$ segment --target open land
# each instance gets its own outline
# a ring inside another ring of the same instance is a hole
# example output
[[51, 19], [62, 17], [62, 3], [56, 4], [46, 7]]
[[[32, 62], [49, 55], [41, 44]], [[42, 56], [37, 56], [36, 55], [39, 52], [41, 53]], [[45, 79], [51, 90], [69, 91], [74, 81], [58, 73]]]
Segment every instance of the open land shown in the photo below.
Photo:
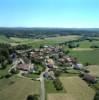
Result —
[[33, 81], [26, 78], [11, 77], [10, 79], [4, 79], [0, 80], [0, 100], [25, 100], [26, 99], [28, 95], [37, 94], [39, 95], [39, 85], [40, 87], [39, 82]]

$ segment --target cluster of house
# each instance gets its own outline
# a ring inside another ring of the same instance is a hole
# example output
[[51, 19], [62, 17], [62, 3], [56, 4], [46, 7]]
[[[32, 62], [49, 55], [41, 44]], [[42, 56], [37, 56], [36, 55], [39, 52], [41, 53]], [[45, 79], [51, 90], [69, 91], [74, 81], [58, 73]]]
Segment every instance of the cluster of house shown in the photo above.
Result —
[[[36, 48], [32, 50], [28, 51], [29, 57], [28, 59], [27, 54], [27, 52], [24, 52], [24, 56], [23, 56], [23, 52], [21, 52], [23, 57], [21, 58], [18, 58], [17, 61], [17, 69], [28, 72], [35, 72], [37, 70], [37, 66], [36, 68], [35, 64], [31, 63], [31, 59], [32, 60], [37, 63], [41, 63], [40, 64], [42, 63], [46, 69], [44, 75], [44, 77], [51, 79], [55, 79], [55, 77], [53, 69], [60, 69], [58, 68], [62, 65], [63, 68], [65, 66], [69, 68], [74, 68], [72, 69], [83, 71], [83, 67], [84, 68], [82, 64], [80, 63], [78, 63], [77, 59], [73, 57], [66, 55], [63, 50], [61, 46], [45, 46], [47, 45], [43, 46], [42, 48]], [[94, 82], [96, 82], [96, 78], [93, 76], [87, 73], [83, 73], [83, 79], [87, 81]], [[14, 53], [13, 58], [15, 55]], [[65, 65], [69, 65], [67, 66]]]

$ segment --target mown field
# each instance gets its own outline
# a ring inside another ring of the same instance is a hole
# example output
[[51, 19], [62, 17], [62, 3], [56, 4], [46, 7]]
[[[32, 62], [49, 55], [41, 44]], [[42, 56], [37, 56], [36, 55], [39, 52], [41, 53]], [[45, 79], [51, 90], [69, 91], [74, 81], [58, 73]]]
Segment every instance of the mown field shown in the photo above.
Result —
[[62, 81], [63, 86], [66, 91], [66, 93], [50, 93], [47, 95], [48, 99], [49, 100], [93, 100], [94, 99], [95, 91], [91, 88], [88, 86], [88, 84], [77, 76], [73, 76], [69, 77], [60, 77], [61, 83]]
[[[63, 84], [64, 87], [67, 92], [67, 95], [69, 93], [74, 99], [75, 100], [93, 100], [95, 93], [95, 91], [88, 86], [87, 83], [86, 84], [83, 80], [76, 76], [72, 76], [74, 77], [61, 77], [60, 79]], [[66, 100], [65, 98], [64, 100]]]
[[77, 100], [74, 98], [69, 94], [59, 93], [61, 94], [57, 93], [53, 94], [52, 93], [47, 95], [48, 96], [48, 100]]
[[10, 79], [6, 79], [4, 78], [5, 79], [0, 79], [0, 100], [26, 100], [27, 96], [31, 94], [39, 94], [37, 95], [41, 94], [39, 92], [40, 87], [40, 83], [36, 81], [33, 81], [28, 79], [24, 79], [13, 76], [14, 77], [8, 78]]
[[96, 50], [86, 50], [82, 51], [84, 50], [77, 51], [79, 50], [76, 51], [72, 50], [74, 51], [71, 50], [69, 54], [70, 55], [74, 57], [77, 57], [78, 61], [84, 64], [87, 63], [94, 65], [99, 65], [99, 49], [94, 49]]
[[91, 66], [87, 66], [88, 70], [89, 70], [91, 75], [98, 77], [99, 77], [99, 65], [89, 65]]

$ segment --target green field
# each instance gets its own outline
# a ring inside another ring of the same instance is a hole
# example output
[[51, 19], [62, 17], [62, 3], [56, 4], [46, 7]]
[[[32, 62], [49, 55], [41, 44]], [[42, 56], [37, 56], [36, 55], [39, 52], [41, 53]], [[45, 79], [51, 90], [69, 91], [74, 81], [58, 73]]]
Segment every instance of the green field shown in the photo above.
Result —
[[3, 76], [7, 74], [9, 69], [11, 66], [12, 65], [8, 65], [5, 69], [0, 69], [0, 76]]
[[5, 78], [0, 80], [0, 100], [26, 100], [27, 96], [31, 94], [38, 94], [39, 96], [40, 92], [39, 94], [40, 84], [38, 81], [33, 81], [26, 78], [24, 79], [13, 76], [14, 77], [8, 78], [10, 79], [5, 79]]
[[64, 89], [60, 91], [57, 91], [56, 88], [55, 88], [52, 80], [45, 80], [45, 84], [46, 92], [49, 93], [65, 93], [66, 91]]
[[80, 38], [80, 36], [74, 35], [70, 35], [68, 36], [59, 36], [50, 38], [40, 39], [24, 38], [22, 38], [12, 37], [8, 38], [4, 36], [0, 36], [0, 43], [9, 43], [13, 46], [21, 44], [26, 44], [30, 45], [34, 47], [39, 47], [41, 45], [56, 45], [54, 44], [65, 42], [65, 41], [76, 40]]
[[95, 49], [97, 50], [93, 50], [89, 51], [91, 50], [87, 51], [73, 51], [71, 50], [69, 54], [70, 55], [74, 57], [78, 57], [77, 58], [79, 61], [80, 62], [85, 64], [86, 62], [90, 63], [88, 64], [99, 65], [99, 49]]
[[68, 36], [61, 36], [49, 38], [41, 39], [36, 39], [22, 38], [16, 38], [12, 37], [9, 39], [15, 42], [11, 44], [13, 45], [14, 43], [14, 45], [21, 44], [26, 44], [30, 45], [34, 47], [39, 47], [41, 45], [54, 45], [58, 43], [61, 43], [66, 41], [75, 40], [80, 38], [80, 36], [73, 35], [75, 36], [72, 35]]
[[4, 36], [0, 35], [0, 43], [9, 43], [13, 42], [13, 41]]
[[90, 42], [87, 40], [84, 41], [78, 42], [80, 45], [79, 49], [80, 48], [90, 48], [90, 46], [95, 45], [99, 46], [99, 41], [92, 40], [94, 41]]

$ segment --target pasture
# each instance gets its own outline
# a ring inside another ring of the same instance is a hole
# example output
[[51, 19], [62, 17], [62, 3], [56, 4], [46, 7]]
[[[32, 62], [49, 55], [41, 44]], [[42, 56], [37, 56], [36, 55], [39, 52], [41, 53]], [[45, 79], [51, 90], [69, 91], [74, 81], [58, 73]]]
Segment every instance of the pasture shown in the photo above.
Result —
[[69, 94], [60, 93], [56, 93], [54, 94], [49, 94], [47, 95], [48, 99], [49, 100], [77, 100], [74, 98]]
[[90, 46], [95, 45], [99, 46], [99, 39], [98, 41], [94, 40], [90, 42], [91, 41], [85, 40], [83, 41], [78, 42], [79, 44], [79, 48], [90, 48]]
[[[80, 36], [74, 35], [71, 35], [67, 36], [61, 36], [48, 38], [42, 39], [37, 39], [23, 38], [19, 38], [11, 37], [10, 40], [11, 40], [16, 44], [14, 45], [19, 44], [27, 44], [32, 46], [33, 47], [39, 47], [41, 45], [55, 45], [59, 43], [66, 42], [64, 41], [76, 40], [80, 38]], [[13, 43], [12, 44], [13, 46]]]
[[99, 65], [89, 65], [91, 66], [87, 66], [88, 70], [89, 70], [91, 75], [98, 77], [99, 77]]
[[13, 42], [13, 41], [2, 35], [0, 35], [0, 43], [9, 43]]
[[89, 85], [77, 76], [72, 76], [70, 77], [60, 77], [61, 83], [62, 81], [63, 86], [66, 91], [66, 93], [51, 93], [47, 94], [47, 96], [48, 100], [93, 100], [95, 93], [95, 91], [91, 88], [88, 86]]
[[[61, 77], [60, 79], [63, 84], [64, 87], [67, 92], [68, 95], [69, 93], [72, 97], [73, 98], [75, 99], [73, 100], [93, 100], [95, 93], [95, 91], [88, 86], [86, 82], [83, 81], [83, 80], [76, 76], [72, 76], [74, 77], [68, 77], [64, 78], [66, 77]], [[71, 99], [66, 99], [69, 100]], [[64, 100], [66, 100], [65, 98]]]
[[74, 50], [75, 51], [71, 50], [70, 51], [69, 55], [70, 55], [77, 58], [79, 62], [84, 63], [82, 64], [88, 63], [92, 65], [99, 65], [99, 49], [94, 49], [96, 50], [83, 50], [85, 51], [79, 50], [76, 51]]
[[31, 94], [38, 94], [39, 96], [39, 90], [40, 86], [39, 82], [30, 80], [26, 78], [24, 79], [25, 78], [22, 79], [14, 76], [8, 79], [1, 79], [0, 82], [0, 100], [26, 100], [27, 96]]

